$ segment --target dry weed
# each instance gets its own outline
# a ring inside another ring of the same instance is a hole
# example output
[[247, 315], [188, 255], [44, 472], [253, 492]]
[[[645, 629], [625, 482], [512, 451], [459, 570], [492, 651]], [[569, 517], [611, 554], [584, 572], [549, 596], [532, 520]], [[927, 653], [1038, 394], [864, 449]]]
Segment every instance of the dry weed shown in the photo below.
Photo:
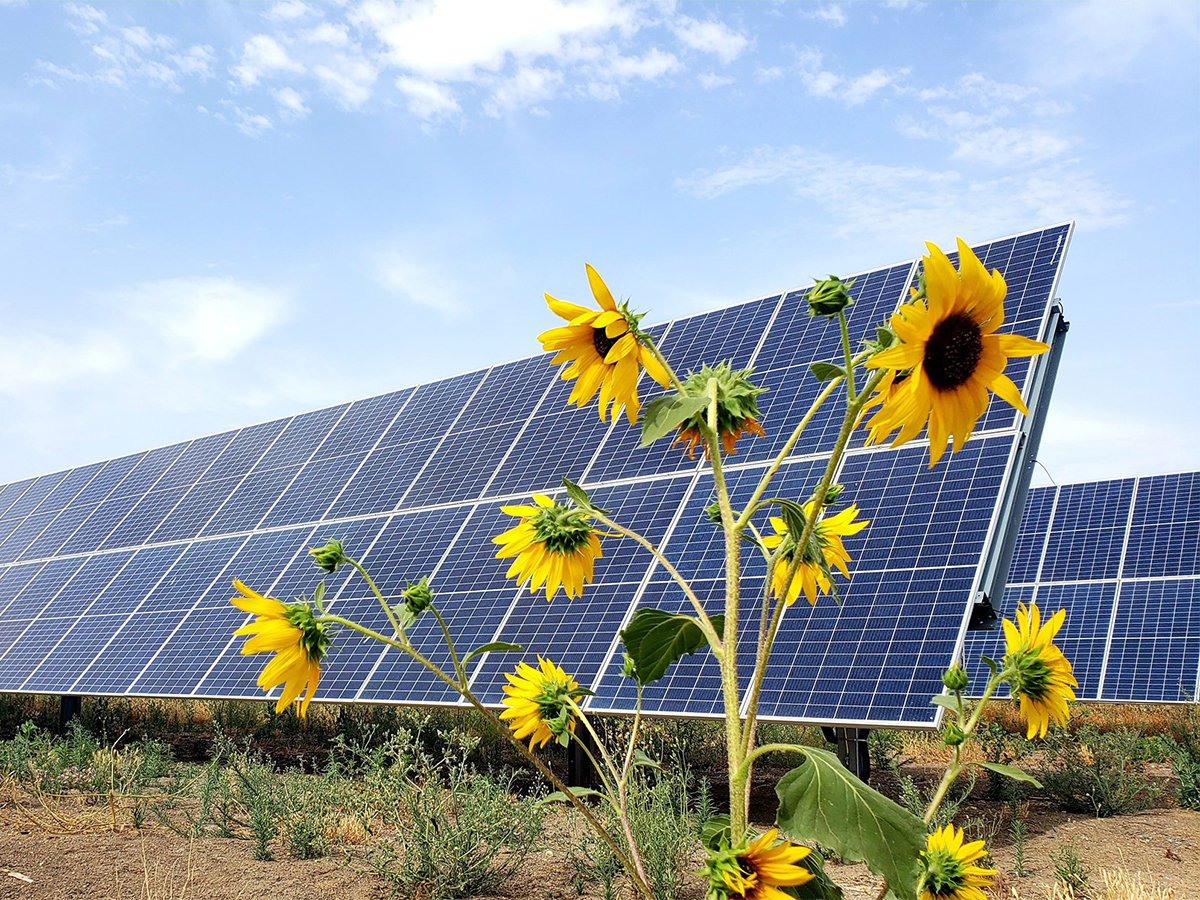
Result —
[[[1176, 895], [1173, 889], [1160, 887], [1154, 884], [1152, 880], [1147, 884], [1140, 873], [1132, 873], [1127, 870], [1102, 870], [1101, 875], [1103, 886], [1097, 893], [1089, 892], [1087, 900], [1175, 900]], [[1083, 900], [1082, 896], [1073, 890], [1064, 881], [1045, 889], [1045, 900]], [[1012, 900], [1020, 900], [1019, 895], [1014, 888]]]

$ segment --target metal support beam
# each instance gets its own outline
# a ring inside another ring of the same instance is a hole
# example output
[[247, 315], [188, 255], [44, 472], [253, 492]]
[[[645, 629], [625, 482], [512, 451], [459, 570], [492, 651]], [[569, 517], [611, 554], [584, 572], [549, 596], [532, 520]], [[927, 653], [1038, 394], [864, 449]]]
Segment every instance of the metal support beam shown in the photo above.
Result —
[[871, 767], [867, 738], [870, 728], [833, 728], [823, 727], [823, 731], [827, 739], [832, 743], [836, 743], [838, 758], [849, 771], [865, 783], [869, 782]]
[[598, 754], [598, 749], [590, 732], [585, 728], [579, 728], [573, 735], [567, 749], [568, 765], [567, 786], [595, 789], [598, 783], [598, 774], [592, 761], [585, 749], [594, 756]]
[[65, 732], [69, 723], [73, 719], [81, 717], [82, 697], [77, 695], [62, 695], [61, 700], [59, 725], [60, 731]]

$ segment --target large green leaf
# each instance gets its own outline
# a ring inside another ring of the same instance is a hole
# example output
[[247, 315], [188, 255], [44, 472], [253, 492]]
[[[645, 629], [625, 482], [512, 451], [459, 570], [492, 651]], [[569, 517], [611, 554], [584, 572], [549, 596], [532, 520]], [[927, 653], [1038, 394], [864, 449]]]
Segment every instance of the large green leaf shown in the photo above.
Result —
[[487, 643], [476, 648], [466, 655], [460, 662], [464, 665], [477, 656], [487, 653], [518, 652], [522, 652], [523, 648], [519, 645], [505, 642], [496, 641]]
[[[621, 637], [628, 653], [634, 662], [636, 679], [643, 685], [651, 683], [662, 677], [672, 663], [686, 654], [693, 654], [708, 642], [697, 620], [691, 616], [671, 613], [655, 608], [643, 608], [635, 612], [628, 625], [621, 632]], [[724, 616], [713, 616], [710, 620], [719, 634], [724, 626]]]
[[834, 378], [845, 377], [846, 372], [843, 366], [827, 362], [815, 362], [810, 364], [810, 370], [815, 377], [820, 381], [826, 381]]
[[799, 900], [842, 900], [843, 894], [841, 888], [832, 881], [824, 870], [824, 861], [820, 852], [815, 850], [798, 863], [813, 873], [814, 878], [803, 885], [784, 888], [784, 892]]
[[828, 751], [806, 747], [804, 763], [783, 777], [776, 788], [780, 803], [777, 819], [782, 830], [794, 840], [816, 842], [848, 860], [865, 862], [869, 869], [885, 878], [899, 900], [915, 900], [920, 854], [925, 847], [926, 828], [919, 818], [872, 789], [853, 775]]
[[708, 397], [690, 397], [677, 394], [671, 394], [652, 401], [645, 406], [642, 417], [642, 427], [641, 446], [645, 447], [670, 433], [686, 420], [708, 408], [709, 401]]
[[1036, 778], [1020, 769], [1016, 767], [1004, 764], [984, 761], [978, 764], [984, 768], [1014, 780], [1021, 782], [1030, 784], [1039, 789], [1043, 786]]

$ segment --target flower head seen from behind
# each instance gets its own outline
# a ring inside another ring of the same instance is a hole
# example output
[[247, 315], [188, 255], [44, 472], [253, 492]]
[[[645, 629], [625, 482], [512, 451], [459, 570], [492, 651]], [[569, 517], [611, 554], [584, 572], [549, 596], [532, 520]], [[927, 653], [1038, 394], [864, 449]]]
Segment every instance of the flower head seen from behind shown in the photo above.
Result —
[[535, 494], [533, 498], [536, 505], [501, 506], [504, 513], [520, 518], [520, 523], [491, 540], [502, 547], [496, 554], [497, 559], [514, 558], [505, 577], [516, 577], [520, 583], [528, 580], [531, 593], [544, 586], [548, 602], [562, 588], [570, 598], [581, 596], [584, 584], [592, 581], [595, 561], [602, 553], [597, 533], [591, 526], [586, 512], [571, 505], [558, 504], [545, 495]]
[[778, 830], [772, 829], [748, 844], [735, 848], [710, 849], [705, 865], [699, 874], [708, 881], [707, 899], [712, 900], [791, 900], [791, 895], [779, 889], [803, 885], [814, 877], [813, 873], [798, 863], [810, 854], [810, 849], [785, 841], [777, 843]]
[[[691, 396], [703, 397], [707, 392], [710, 381], [715, 379], [717, 383], [717, 429], [723, 451], [727, 456], [736, 453], [736, 444], [743, 434], [766, 436], [758, 420], [761, 416], [757, 404], [757, 396], [765, 391], [749, 381], [752, 370], [734, 370], [728, 360], [711, 367], [705, 364], [698, 372], [691, 372], [683, 381], [683, 385]], [[707, 421], [707, 410], [681, 423], [672, 446], [683, 443], [683, 449], [692, 459], [697, 446], [703, 444], [701, 423]], [[709, 458], [709, 447], [704, 443], [704, 456]]]
[[964, 843], [964, 832], [951, 824], [928, 835], [926, 850], [922, 851], [920, 891], [920, 900], [987, 900], [982, 889], [991, 886], [991, 876], [996, 875], [996, 870], [978, 867], [972, 864], [986, 856], [985, 841]]
[[[810, 605], [815, 605], [818, 594], [827, 594], [832, 586], [825, 570], [835, 568], [848, 578], [849, 574], [847, 564], [851, 559], [841, 538], [856, 534], [868, 525], [869, 521], [856, 518], [859, 511], [856, 505], [851, 505], [835, 515], [819, 520], [813, 528], [811, 545], [808, 554], [803, 558], [787, 591], [785, 602], [790, 606], [803, 592]], [[782, 598], [788, 571], [796, 551], [795, 540], [789, 533], [787, 523], [781, 518], [771, 517], [770, 522], [776, 534], [763, 537], [762, 542], [765, 547], [772, 550], [784, 545], [772, 571], [772, 590], [777, 598]], [[804, 516], [811, 516], [812, 500], [803, 506]], [[817, 551], [822, 555], [825, 565], [814, 558]]]
[[1065, 610], [1061, 609], [1043, 624], [1036, 602], [1027, 607], [1021, 603], [1016, 612], [1016, 624], [1007, 619], [1002, 620], [1007, 651], [1001, 667], [1010, 673], [1008, 680], [1013, 697], [1019, 698], [1021, 715], [1027, 722], [1027, 738], [1045, 737], [1051, 720], [1064, 726], [1070, 717], [1069, 701], [1075, 700], [1074, 688], [1078, 686], [1071, 664], [1052, 642], [1065, 620]]
[[923, 258], [926, 290], [926, 302], [916, 298], [891, 316], [891, 328], [901, 342], [873, 356], [865, 365], [906, 374], [879, 384], [878, 410], [868, 424], [872, 444], [899, 430], [893, 446], [915, 438], [928, 423], [931, 467], [940, 459], [952, 438], [954, 453], [962, 448], [987, 406], [989, 390], [1026, 415], [1028, 411], [1015, 384], [1004, 373], [1008, 358], [1032, 356], [1045, 352], [1049, 345], [1019, 335], [995, 333], [1004, 324], [1005, 281], [997, 269], [989, 274], [970, 248], [959, 238], [959, 271], [938, 247], [927, 243], [929, 255]]
[[316, 620], [308, 603], [286, 604], [251, 590], [237, 579], [232, 582], [239, 595], [229, 599], [235, 607], [256, 617], [253, 621], [236, 630], [235, 636], [251, 635], [242, 647], [241, 653], [275, 652], [275, 656], [266, 666], [257, 680], [258, 685], [268, 691], [280, 684], [284, 686], [276, 707], [277, 714], [304, 695], [299, 705], [299, 716], [304, 717], [318, 685], [320, 673], [320, 663], [328, 647], [328, 638], [324, 625]]
[[653, 354], [638, 338], [638, 316], [631, 312], [627, 303], [617, 304], [601, 276], [588, 264], [586, 269], [590, 287], [600, 309], [593, 309], [558, 300], [546, 293], [545, 298], [551, 311], [566, 321], [567, 325], [548, 330], [537, 337], [547, 352], [557, 351], [551, 363], [571, 362], [560, 375], [563, 380], [576, 380], [568, 401], [582, 408], [599, 392], [598, 408], [601, 420], [606, 421], [610, 408], [614, 419], [623, 406], [629, 423], [635, 424], [640, 406], [637, 391], [637, 382], [642, 368], [664, 388], [669, 382], [668, 374]]
[[576, 725], [573, 702], [584, 696], [576, 681], [551, 661], [539, 656], [537, 669], [523, 662], [519, 663], [515, 673], [506, 673], [507, 684], [503, 689], [506, 696], [502, 703], [506, 708], [499, 718], [509, 721], [509, 727], [517, 740], [530, 739], [530, 749], [538, 749], [553, 740], [563, 746], [567, 745]]

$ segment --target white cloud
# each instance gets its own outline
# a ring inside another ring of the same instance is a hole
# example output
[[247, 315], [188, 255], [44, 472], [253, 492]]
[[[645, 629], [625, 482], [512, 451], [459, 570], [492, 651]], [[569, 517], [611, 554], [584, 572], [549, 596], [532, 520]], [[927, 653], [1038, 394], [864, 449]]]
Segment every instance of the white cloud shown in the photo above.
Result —
[[453, 276], [430, 264], [427, 259], [406, 251], [393, 250], [380, 255], [376, 262], [375, 280], [384, 288], [407, 303], [428, 307], [446, 317], [457, 317], [469, 308], [467, 287]]
[[1067, 140], [1042, 130], [1030, 128], [1005, 128], [997, 127], [965, 134], [958, 138], [953, 153], [953, 158], [981, 162], [996, 166], [1008, 166], [1042, 162], [1063, 155], [1071, 146]]
[[290, 307], [283, 292], [268, 287], [238, 282], [231, 278], [200, 278], [170, 279], [133, 285], [115, 292], [111, 300], [124, 315], [148, 327], [158, 338], [160, 347], [173, 367], [191, 361], [207, 363], [225, 362], [240, 354], [286, 320]]
[[358, 109], [369, 100], [378, 76], [378, 69], [365, 57], [348, 53], [338, 53], [328, 58], [325, 63], [316, 66], [313, 71], [324, 87], [344, 109]]
[[120, 372], [128, 366], [134, 349], [122, 342], [116, 335], [93, 331], [70, 337], [42, 333], [19, 326], [7, 329], [0, 336], [0, 394], [12, 398], [21, 398], [53, 388], [107, 376]]
[[726, 65], [732, 62], [749, 46], [749, 39], [744, 35], [734, 31], [723, 23], [716, 21], [701, 21], [687, 17], [682, 17], [671, 26], [680, 41], [690, 48], [715, 55]]
[[713, 90], [734, 83], [735, 79], [731, 77], [718, 75], [710, 72], [711, 73], [701, 73], [697, 79], [700, 85], [706, 90]]
[[212, 68], [215, 58], [212, 47], [207, 45], [193, 45], [186, 53], [173, 55], [171, 58], [181, 73], [198, 76], [203, 78], [212, 77]]
[[338, 24], [323, 22], [315, 27], [300, 34], [300, 39], [308, 43], [326, 44], [331, 46], [342, 47], [346, 46], [350, 43], [348, 28], [345, 24]]
[[848, 78], [825, 69], [823, 55], [817, 48], [807, 47], [800, 51], [797, 60], [797, 71], [808, 93], [812, 96], [838, 100], [849, 106], [861, 105], [885, 88], [896, 85], [899, 80], [908, 73], [907, 69], [893, 71], [877, 68], [860, 76]]
[[276, 20], [289, 22], [304, 18], [310, 15], [312, 11], [308, 5], [298, 0], [282, 0], [282, 2], [275, 3], [268, 12], [269, 17]]
[[424, 120], [443, 118], [461, 113], [461, 109], [451, 90], [446, 86], [430, 81], [403, 76], [396, 80], [396, 87], [405, 95], [408, 108], [413, 114]]
[[1039, 453], [1041, 458], [1055, 460], [1049, 472], [1056, 482], [1065, 483], [1128, 477], [1132, 474], [1146, 474], [1190, 471], [1196, 468], [1195, 448], [1200, 441], [1200, 430], [1193, 423], [1180, 420], [1167, 414], [1123, 413], [1118, 410], [1131, 408], [1132, 404], [1114, 403], [1101, 407], [1065, 406], [1055, 401], [1049, 410]]
[[303, 96], [296, 90], [290, 86], [272, 91], [273, 95], [286, 115], [291, 118], [304, 118], [310, 113], [310, 109], [305, 105]]
[[606, 66], [607, 74], [618, 80], [627, 80], [635, 78], [651, 81], [671, 72], [677, 71], [683, 66], [673, 54], [661, 51], [657, 48], [653, 48], [642, 56], [617, 56]]
[[270, 119], [263, 115], [255, 113], [251, 110], [247, 110], [237, 106], [233, 106], [236, 128], [247, 136], [255, 138], [260, 137], [268, 131], [272, 130], [274, 126]]
[[676, 189], [700, 198], [715, 198], [735, 190], [781, 183], [789, 186], [800, 201], [815, 204], [830, 221], [836, 235], [857, 240], [870, 238], [888, 247], [912, 234], [931, 235], [946, 241], [958, 234], [987, 235], [1018, 232], [1031, 224], [1078, 219], [1081, 229], [1098, 229], [1121, 223], [1129, 203], [1083, 172], [1074, 160], [1046, 165], [1027, 172], [995, 178], [970, 177], [958, 171], [870, 163], [795, 146], [784, 148], [764, 147], [723, 168], [698, 172], [676, 181]]
[[836, 4], [832, 4], [827, 6], [819, 6], [813, 11], [805, 14], [810, 18], [826, 22], [836, 27], [842, 27], [847, 23], [848, 19], [846, 13], [840, 5]]
[[491, 95], [485, 102], [483, 108], [486, 115], [499, 118], [505, 113], [518, 109], [529, 108], [538, 111], [541, 102], [554, 96], [563, 81], [563, 76], [560, 72], [546, 68], [532, 67], [521, 67], [512, 76], [494, 80], [491, 84]]
[[107, 17], [105, 13], [89, 5], [83, 4], [69, 4], [67, 8], [72, 17], [68, 22], [69, 26], [79, 35], [92, 35], [98, 33], [101, 27], [107, 25]]
[[285, 72], [299, 72], [304, 70], [300, 64], [291, 59], [286, 49], [273, 37], [263, 34], [257, 34], [247, 40], [243, 46], [240, 63], [229, 70], [245, 86], [255, 86], [263, 77]]

